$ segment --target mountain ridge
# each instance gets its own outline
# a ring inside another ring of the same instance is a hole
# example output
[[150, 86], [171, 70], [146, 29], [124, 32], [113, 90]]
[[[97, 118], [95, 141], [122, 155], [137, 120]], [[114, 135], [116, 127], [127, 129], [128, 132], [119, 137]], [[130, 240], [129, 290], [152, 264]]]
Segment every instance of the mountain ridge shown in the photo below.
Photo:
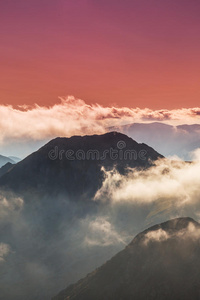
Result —
[[[82, 279], [75, 284], [71, 285], [51, 300], [86, 300], [99, 299], [114, 300], [128, 300], [132, 299], [141, 300], [150, 299], [154, 300], [159, 299], [165, 300], [176, 299], [182, 299], [186, 300], [193, 299], [199, 299], [200, 291], [199, 283], [200, 251], [199, 239], [193, 239], [188, 235], [182, 235], [187, 233], [189, 226], [193, 226], [199, 235], [200, 224], [189, 217], [183, 217], [170, 220], [153, 226], [138, 234], [126, 248], [117, 254], [99, 268]], [[161, 229], [174, 235], [168, 237], [164, 235], [160, 240], [153, 239], [153, 234]], [[151, 237], [151, 241], [146, 243], [144, 237], [148, 238]]]

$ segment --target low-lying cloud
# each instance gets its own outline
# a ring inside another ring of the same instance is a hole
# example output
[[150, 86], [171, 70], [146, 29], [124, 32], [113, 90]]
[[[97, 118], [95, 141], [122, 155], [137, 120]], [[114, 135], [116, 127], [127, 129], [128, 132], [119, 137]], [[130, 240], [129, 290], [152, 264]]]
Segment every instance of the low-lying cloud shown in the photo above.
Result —
[[165, 203], [166, 209], [175, 208], [180, 209], [188, 205], [198, 203], [200, 198], [200, 150], [195, 150], [197, 151], [193, 154], [194, 160], [193, 162], [185, 162], [177, 158], [171, 159], [160, 159], [154, 163], [154, 166], [145, 170], [129, 169], [126, 175], [121, 175], [116, 170], [106, 171], [104, 168], [104, 174], [105, 178], [101, 187], [97, 192], [94, 198], [95, 201], [107, 201], [114, 204], [119, 203], [132, 203], [140, 205]]
[[153, 231], [147, 232], [145, 235], [144, 242], [143, 240], [144, 245], [147, 245], [150, 241], [157, 242], [161, 242], [166, 240], [169, 239], [170, 235], [164, 230], [160, 228], [160, 229]]
[[114, 227], [109, 221], [109, 220], [104, 217], [97, 217], [97, 218], [93, 220], [89, 220], [87, 219], [83, 221], [83, 226], [85, 222], [88, 227], [87, 234], [84, 240], [84, 243], [88, 246], [103, 246], [101, 247], [108, 246], [117, 244], [121, 244], [126, 245], [128, 239], [123, 236], [119, 233], [117, 231]]

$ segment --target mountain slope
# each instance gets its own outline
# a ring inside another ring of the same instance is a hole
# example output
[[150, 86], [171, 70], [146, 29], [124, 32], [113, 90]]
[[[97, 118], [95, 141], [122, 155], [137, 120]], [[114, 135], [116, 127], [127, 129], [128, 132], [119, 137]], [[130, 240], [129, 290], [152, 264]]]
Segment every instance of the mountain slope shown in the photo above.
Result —
[[133, 299], [137, 300], [156, 299], [169, 300], [173, 299], [192, 300], [199, 299], [200, 295], [199, 277], [200, 275], [200, 244], [199, 240], [200, 234], [200, 224], [189, 218], [177, 218], [152, 227], [137, 235], [127, 247], [98, 269], [75, 284], [70, 286], [52, 300], [98, 300], [102, 299], [111, 300], [129, 300]]
[[[103, 135], [85, 136], [76, 136], [69, 138], [56, 138], [14, 166], [12, 170], [0, 178], [0, 187], [8, 188], [21, 193], [29, 191], [37, 191], [37, 193], [47, 193], [53, 195], [63, 194], [75, 197], [81, 195], [86, 198], [92, 196], [101, 184], [103, 173], [100, 167], [112, 168], [116, 165], [120, 172], [124, 172], [126, 167], [146, 167], [150, 165], [152, 160], [153, 161], [163, 156], [150, 147], [144, 144], [139, 144], [125, 135], [120, 133], [112, 132]], [[125, 151], [133, 151], [133, 155], [131, 158], [128, 152], [125, 155]], [[74, 154], [68, 157], [69, 151]]]
[[7, 172], [11, 170], [14, 165], [15, 164], [13, 164], [9, 162], [7, 163], [0, 168], [0, 177], [7, 173]]

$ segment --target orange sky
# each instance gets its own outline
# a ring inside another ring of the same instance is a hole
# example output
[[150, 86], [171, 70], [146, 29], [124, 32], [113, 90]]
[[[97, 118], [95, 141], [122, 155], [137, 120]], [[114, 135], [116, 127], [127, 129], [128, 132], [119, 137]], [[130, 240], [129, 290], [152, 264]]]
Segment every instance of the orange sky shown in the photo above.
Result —
[[196, 0], [168, 1], [145, 0], [141, 1], [135, 0], [100, 0], [76, 0], [72, 1], [64, 0], [53, 1], [41, 0], [28, 1], [2, 0], [0, 4], [0, 30], [1, 34], [0, 57], [0, 103], [16, 105], [21, 104], [32, 104], [36, 103], [47, 106], [59, 101], [58, 96], [73, 95], [78, 98], [84, 99], [88, 104], [97, 102], [103, 105], [115, 105], [141, 108], [148, 107], [153, 109], [168, 108], [194, 107], [199, 106], [199, 98], [200, 94], [199, 79], [200, 62], [199, 58], [200, 48], [200, 2]]

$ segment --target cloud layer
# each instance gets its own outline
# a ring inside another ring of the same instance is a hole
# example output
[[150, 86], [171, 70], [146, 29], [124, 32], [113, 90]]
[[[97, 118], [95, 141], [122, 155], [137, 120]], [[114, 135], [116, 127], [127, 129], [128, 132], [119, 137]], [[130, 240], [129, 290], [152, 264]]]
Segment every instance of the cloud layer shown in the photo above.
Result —
[[147, 108], [143, 109], [138, 108], [116, 107], [104, 107], [98, 104], [88, 105], [82, 100], [70, 96], [60, 101], [60, 103], [50, 107], [43, 107], [35, 104], [33, 107], [22, 106], [18, 108], [14, 108], [11, 106], [0, 105], [0, 113], [2, 117], [0, 121], [0, 125], [1, 135], [0, 140], [1, 144], [4, 143], [10, 139], [31, 139], [38, 140], [51, 138], [57, 136], [70, 136], [76, 134], [85, 134], [100, 133], [104, 132], [107, 127], [111, 126], [120, 125], [132, 122], [163, 121], [170, 123], [200, 123], [200, 108], [185, 108], [174, 110], [152, 110]]

